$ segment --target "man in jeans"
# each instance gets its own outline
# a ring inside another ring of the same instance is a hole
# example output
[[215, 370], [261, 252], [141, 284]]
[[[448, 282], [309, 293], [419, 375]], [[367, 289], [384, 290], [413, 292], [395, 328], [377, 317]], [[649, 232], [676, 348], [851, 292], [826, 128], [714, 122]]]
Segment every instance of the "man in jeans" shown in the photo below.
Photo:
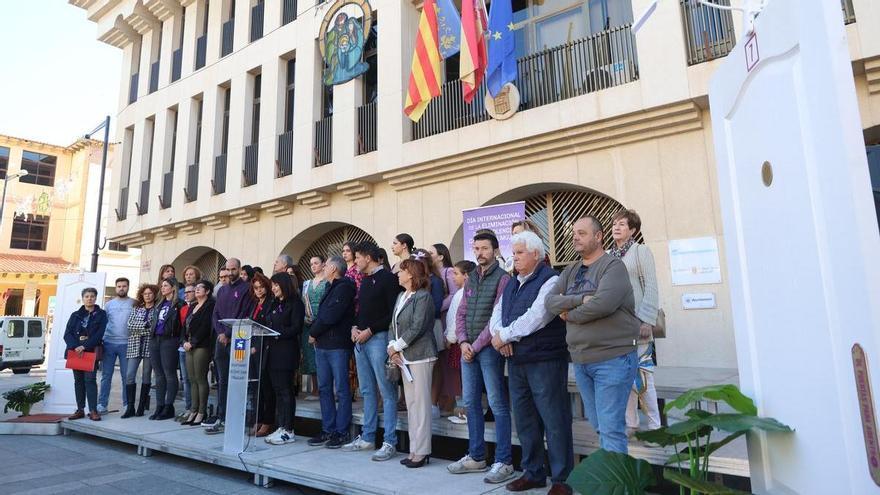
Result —
[[[468, 279], [456, 317], [456, 332], [462, 355], [462, 384], [464, 401], [467, 407], [468, 444], [468, 454], [446, 468], [454, 474], [490, 471], [484, 480], [488, 483], [501, 483], [513, 477], [511, 437], [512, 431], [508, 393], [504, 379], [504, 357], [510, 355], [512, 348], [509, 344], [502, 346], [500, 351], [490, 346], [491, 336], [489, 325], [493, 309], [500, 299], [510, 277], [496, 261], [495, 253], [498, 248], [497, 238], [490, 232], [481, 232], [473, 237], [473, 248], [478, 267]], [[489, 405], [495, 417], [496, 444], [495, 461], [489, 470], [486, 460], [486, 447], [484, 437], [485, 423], [482, 407], [482, 390], [485, 383]]]
[[[130, 282], [127, 278], [121, 277], [115, 280], [116, 297], [108, 301], [104, 309], [108, 317], [108, 321], [103, 339], [103, 357], [101, 363], [102, 372], [101, 376], [100, 393], [98, 399], [97, 411], [101, 415], [106, 415], [113, 374], [118, 357], [120, 367], [121, 383], [125, 384], [125, 375], [127, 367], [127, 360], [126, 356], [128, 339], [128, 328], [127, 323], [135, 301], [128, 296]], [[133, 387], [125, 386], [122, 393], [123, 408], [128, 408], [129, 398], [133, 403], [135, 399]]]
[[224, 419], [227, 396], [230, 353], [229, 346], [231, 338], [231, 329], [219, 322], [224, 319], [242, 319], [247, 318], [251, 315], [254, 305], [250, 284], [240, 278], [241, 262], [235, 258], [229, 258], [226, 263], [225, 268], [228, 272], [228, 283], [222, 286], [218, 292], [212, 318], [213, 327], [217, 337], [214, 356], [214, 361], [219, 380], [218, 393], [218, 406], [216, 416], [207, 419], [202, 425], [207, 427], [206, 434], [215, 434], [223, 432]]
[[370, 450], [375, 448], [376, 434], [378, 422], [378, 395], [380, 388], [383, 401], [384, 419], [384, 440], [381, 448], [374, 453], [371, 460], [378, 461], [388, 460], [396, 454], [396, 431], [397, 423], [396, 404], [398, 399], [397, 384], [389, 382], [385, 375], [385, 364], [387, 360], [388, 333], [397, 298], [402, 289], [398, 282], [398, 278], [383, 267], [378, 261], [378, 246], [371, 242], [364, 242], [355, 247], [355, 263], [359, 271], [364, 275], [358, 293], [357, 324], [351, 328], [351, 339], [354, 344], [359, 385], [364, 404], [364, 423], [361, 435], [351, 442], [343, 446], [343, 450], [350, 451]]
[[309, 343], [317, 346], [315, 351], [322, 422], [321, 434], [307, 441], [310, 446], [325, 446], [331, 449], [337, 449], [349, 442], [349, 430], [352, 413], [352, 399], [348, 376], [349, 364], [352, 349], [351, 328], [355, 320], [355, 302], [356, 290], [354, 282], [345, 276], [347, 266], [341, 256], [334, 256], [326, 262], [324, 270], [325, 278], [330, 285], [320, 304], [318, 312], [310, 328], [309, 335]]
[[[568, 405], [567, 377], [569, 356], [567, 348], [565, 322], [545, 309], [545, 299], [555, 285], [558, 277], [553, 269], [543, 261], [545, 253], [543, 241], [533, 232], [524, 231], [512, 236], [513, 264], [517, 274], [506, 287], [500, 302], [495, 306], [490, 324], [493, 348], [498, 349], [512, 343], [512, 355], [508, 359], [509, 384], [511, 401], [522, 451], [523, 476], [507, 484], [507, 491], [519, 492], [545, 487], [548, 474], [553, 483], [548, 495], [570, 495], [573, 491], [565, 482], [574, 465], [571, 409]], [[545, 462], [544, 438], [546, 434], [549, 465]]]
[[575, 371], [576, 382], [584, 404], [585, 415], [599, 434], [601, 448], [610, 451], [624, 453], [628, 451], [625, 421], [626, 407], [630, 390], [635, 379], [638, 361], [636, 348], [641, 321], [635, 316], [633, 291], [625, 265], [621, 260], [603, 251], [603, 231], [601, 223], [594, 217], [587, 216], [578, 220], [573, 227], [573, 249], [581, 255], [581, 261], [568, 266], [558, 278], [556, 285], [546, 299], [547, 310], [566, 321], [566, 339]]

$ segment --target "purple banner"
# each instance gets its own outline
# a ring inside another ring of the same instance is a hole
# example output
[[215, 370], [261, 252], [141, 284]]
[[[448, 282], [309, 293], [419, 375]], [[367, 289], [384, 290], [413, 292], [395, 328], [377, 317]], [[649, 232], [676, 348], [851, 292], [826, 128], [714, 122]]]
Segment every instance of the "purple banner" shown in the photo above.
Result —
[[501, 255], [506, 259], [511, 258], [512, 249], [510, 245], [511, 225], [515, 222], [525, 220], [525, 202], [515, 202], [472, 209], [463, 210], [463, 229], [464, 257], [468, 260], [475, 261], [472, 245], [474, 236], [479, 230], [486, 229], [492, 230], [498, 239]]

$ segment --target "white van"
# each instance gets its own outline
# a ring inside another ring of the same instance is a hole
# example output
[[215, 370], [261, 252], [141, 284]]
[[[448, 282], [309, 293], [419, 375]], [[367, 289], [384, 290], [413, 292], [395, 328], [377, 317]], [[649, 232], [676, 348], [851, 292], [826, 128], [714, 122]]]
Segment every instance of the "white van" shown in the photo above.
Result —
[[29, 372], [30, 368], [43, 363], [45, 354], [45, 322], [44, 318], [17, 316], [0, 316], [0, 370], [11, 368], [15, 374], [25, 374]]

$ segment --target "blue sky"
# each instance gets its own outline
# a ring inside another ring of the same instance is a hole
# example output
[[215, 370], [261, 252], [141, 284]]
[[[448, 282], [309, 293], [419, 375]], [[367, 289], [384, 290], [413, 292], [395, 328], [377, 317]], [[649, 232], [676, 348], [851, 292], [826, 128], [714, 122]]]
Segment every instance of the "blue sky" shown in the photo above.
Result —
[[70, 5], [64, 0], [0, 0], [0, 19], [4, 20], [0, 34], [0, 133], [65, 146], [92, 129], [107, 115], [111, 115], [111, 139], [114, 135], [122, 50], [98, 41], [96, 25], [87, 19], [85, 11]]

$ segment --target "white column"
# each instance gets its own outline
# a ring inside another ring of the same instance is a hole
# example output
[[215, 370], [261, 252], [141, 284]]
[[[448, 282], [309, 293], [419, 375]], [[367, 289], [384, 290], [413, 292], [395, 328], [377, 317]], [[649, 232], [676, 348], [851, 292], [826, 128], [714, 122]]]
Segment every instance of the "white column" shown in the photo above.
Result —
[[246, 73], [233, 75], [230, 108], [228, 149], [227, 156], [227, 192], [236, 191], [241, 188], [242, 171], [243, 167], [246, 120], [250, 114], [246, 109], [246, 105], [250, 105], [251, 101], [247, 100], [248, 88], [252, 96], [252, 80], [249, 88], [248, 82], [253, 77]]
[[[262, 67], [261, 108], [259, 139], [258, 184], [265, 187], [269, 187], [275, 179], [277, 135], [281, 133], [278, 117], [279, 113], [283, 122], [284, 108], [283, 92], [279, 92], [279, 88], [285, 85], [286, 61], [273, 57], [272, 61], [267, 61]], [[265, 190], [262, 186], [260, 190]]]
[[304, 188], [309, 184], [314, 161], [315, 122], [320, 118], [321, 110], [321, 71], [322, 63], [318, 49], [313, 37], [308, 33], [301, 33], [299, 46], [303, 48], [297, 52], [297, 72], [295, 76], [296, 84], [294, 127], [294, 179], [297, 184]]

